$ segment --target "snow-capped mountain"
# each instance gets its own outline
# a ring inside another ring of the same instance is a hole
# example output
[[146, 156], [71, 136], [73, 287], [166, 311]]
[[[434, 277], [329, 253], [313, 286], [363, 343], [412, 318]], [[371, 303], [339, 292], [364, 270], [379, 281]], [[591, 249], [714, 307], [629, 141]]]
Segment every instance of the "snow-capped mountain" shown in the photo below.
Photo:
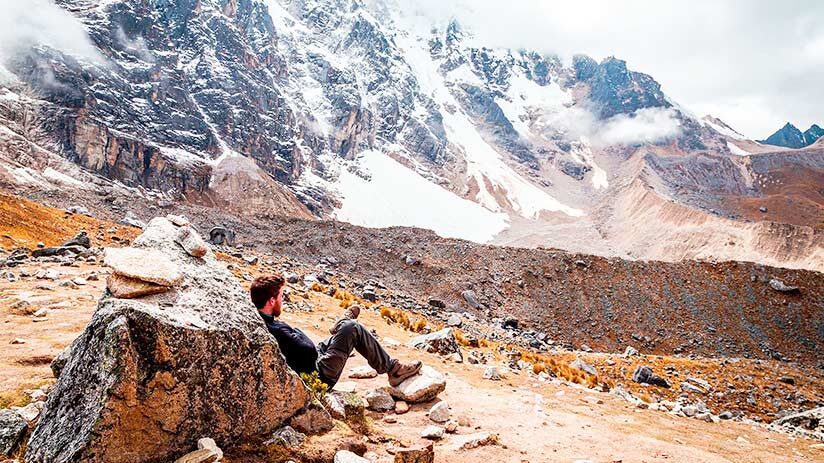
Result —
[[[332, 218], [375, 227], [402, 225], [430, 228], [445, 236], [522, 245], [552, 245], [607, 254], [646, 255], [644, 240], [682, 240], [671, 233], [655, 232], [630, 244], [621, 230], [632, 225], [625, 203], [643, 193], [706, 215], [721, 198], [715, 187], [749, 197], [761, 194], [753, 178], [751, 155], [767, 151], [715, 118], [698, 119], [667, 97], [652, 76], [630, 70], [625, 62], [612, 56], [600, 62], [581, 54], [567, 64], [557, 57], [532, 51], [488, 48], [455, 20], [440, 25], [421, 21], [390, 0], [56, 0], [57, 4], [81, 21], [99, 55], [94, 59], [51, 46], [34, 46], [3, 64], [7, 76], [0, 107], [7, 132], [32, 143], [13, 152], [4, 168], [19, 181], [42, 181], [46, 166], [77, 182], [110, 181], [168, 201], [189, 201], [237, 211]], [[683, 167], [695, 159], [709, 159], [741, 172], [741, 176], [683, 181]], [[32, 108], [40, 121], [37, 137], [25, 137], [17, 127], [20, 108]], [[713, 221], [737, 235], [736, 213], [715, 209]], [[35, 145], [43, 150], [39, 163], [20, 154]], [[685, 250], [684, 256], [717, 253], [713, 250]], [[750, 223], [747, 236], [769, 233]], [[810, 169], [824, 167], [824, 159], [818, 154]], [[63, 158], [80, 167], [64, 166]]]

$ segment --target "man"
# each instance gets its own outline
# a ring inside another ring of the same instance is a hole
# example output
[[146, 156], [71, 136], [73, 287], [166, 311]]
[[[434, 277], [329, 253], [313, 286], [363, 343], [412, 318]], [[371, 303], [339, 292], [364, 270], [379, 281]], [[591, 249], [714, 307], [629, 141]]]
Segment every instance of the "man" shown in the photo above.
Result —
[[316, 346], [302, 331], [276, 319], [281, 315], [282, 293], [285, 281], [281, 275], [271, 275], [257, 278], [252, 282], [250, 292], [252, 301], [258, 310], [269, 331], [276, 339], [288, 365], [298, 373], [308, 373], [318, 371], [320, 379], [331, 388], [337, 382], [352, 351], [357, 350], [379, 374], [387, 373], [390, 385], [395, 386], [418, 373], [421, 367], [421, 362], [405, 363], [391, 358], [371, 333], [356, 320], [361, 310], [356, 306], [351, 306], [342, 318], [337, 321], [330, 331], [333, 335]]

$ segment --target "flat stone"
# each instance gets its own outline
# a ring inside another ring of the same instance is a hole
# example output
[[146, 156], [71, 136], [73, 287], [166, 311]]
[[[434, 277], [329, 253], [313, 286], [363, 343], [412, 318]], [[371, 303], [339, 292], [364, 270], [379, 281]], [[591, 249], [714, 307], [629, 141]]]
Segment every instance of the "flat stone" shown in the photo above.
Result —
[[380, 412], [392, 410], [395, 408], [395, 401], [386, 389], [382, 388], [374, 389], [367, 392], [364, 397], [367, 403], [367, 407], [371, 410]]
[[124, 299], [132, 299], [154, 294], [164, 293], [170, 289], [169, 287], [132, 278], [113, 273], [108, 276], [106, 281], [108, 289], [114, 297]]
[[390, 394], [397, 399], [403, 400], [409, 403], [417, 403], [430, 401], [446, 388], [446, 380], [443, 375], [430, 367], [424, 365], [418, 374], [406, 380], [399, 385], [390, 389]]
[[337, 391], [333, 390], [325, 395], [323, 399], [331, 416], [336, 419], [343, 420], [353, 417], [358, 417], [363, 416], [366, 403], [361, 397], [354, 393]]
[[336, 463], [370, 463], [368, 459], [363, 458], [352, 452], [347, 450], [340, 450], [335, 454], [333, 462]]
[[158, 284], [164, 286], [173, 286], [181, 282], [183, 277], [177, 265], [169, 259], [166, 254], [158, 250], [135, 248], [107, 248], [104, 257], [104, 263], [112, 268], [114, 272], [120, 275], [139, 280]]
[[360, 366], [349, 369], [348, 377], [354, 379], [365, 379], [374, 378], [378, 376], [378, 374], [376, 370], [368, 366]]

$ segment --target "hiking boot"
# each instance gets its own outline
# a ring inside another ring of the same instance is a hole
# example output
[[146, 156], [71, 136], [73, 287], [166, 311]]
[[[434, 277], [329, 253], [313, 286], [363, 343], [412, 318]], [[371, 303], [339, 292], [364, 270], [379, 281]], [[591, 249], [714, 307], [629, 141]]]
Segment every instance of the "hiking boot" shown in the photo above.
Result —
[[420, 371], [422, 364], [419, 360], [409, 363], [405, 363], [396, 359], [392, 361], [392, 366], [388, 374], [389, 384], [394, 387], [397, 386], [407, 379], [415, 375]]
[[361, 308], [357, 305], [350, 305], [346, 310], [343, 316], [337, 319], [330, 330], [330, 334], [335, 334], [340, 328], [342, 322], [349, 319], [353, 320], [357, 319], [360, 313]]

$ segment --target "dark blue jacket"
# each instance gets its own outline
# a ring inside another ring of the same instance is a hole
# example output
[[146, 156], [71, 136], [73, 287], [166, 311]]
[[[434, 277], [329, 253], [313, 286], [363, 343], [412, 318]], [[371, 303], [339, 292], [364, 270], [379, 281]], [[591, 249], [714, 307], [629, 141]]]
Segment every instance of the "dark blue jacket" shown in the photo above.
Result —
[[316, 370], [316, 364], [318, 353], [315, 345], [311, 339], [302, 331], [276, 319], [272, 316], [259, 312], [265, 323], [269, 332], [275, 337], [288, 365], [295, 371], [299, 373], [310, 373]]

